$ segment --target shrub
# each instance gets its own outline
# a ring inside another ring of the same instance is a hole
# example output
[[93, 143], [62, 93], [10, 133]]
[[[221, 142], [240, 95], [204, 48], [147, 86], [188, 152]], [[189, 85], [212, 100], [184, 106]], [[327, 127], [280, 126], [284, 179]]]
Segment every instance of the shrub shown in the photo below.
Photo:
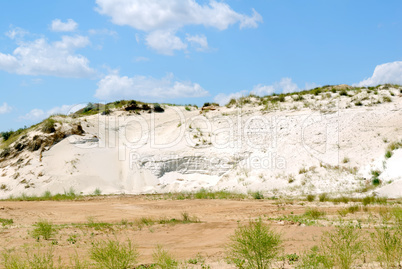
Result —
[[309, 194], [308, 196], [307, 194], [306, 200], [310, 202], [314, 201], [316, 197], [317, 196], [313, 195]]
[[360, 209], [361, 208], [357, 205], [353, 205], [355, 206], [349, 206], [347, 209], [349, 213], [353, 214], [359, 211]]
[[322, 250], [325, 256], [329, 258], [336, 266], [343, 269], [347, 269], [351, 268], [355, 261], [359, 259], [364, 252], [364, 246], [363, 241], [361, 235], [361, 231], [356, 227], [350, 224], [342, 226], [338, 226], [334, 231], [324, 233], [321, 240]]
[[237, 268], [259, 268], [257, 269], [269, 268], [271, 263], [278, 255], [281, 248], [281, 235], [272, 230], [271, 228], [263, 223], [261, 219], [257, 221], [250, 221], [248, 225], [240, 226], [235, 230], [235, 234], [230, 238], [231, 242], [228, 246], [227, 255], [228, 260], [236, 265]]
[[388, 159], [392, 157], [393, 153], [391, 151], [387, 151], [385, 155], [385, 158]]
[[258, 191], [253, 193], [252, 192], [252, 197], [255, 199], [264, 199], [264, 195], [260, 192]]
[[98, 188], [96, 188], [93, 193], [94, 196], [98, 196], [101, 195], [102, 191]]
[[186, 111], [191, 111], [191, 110], [187, 105], [185, 108]]
[[48, 269], [59, 268], [55, 265], [53, 260], [54, 256], [53, 252], [53, 248], [51, 247], [45, 251], [41, 251], [39, 246], [36, 251], [34, 251], [27, 249], [24, 255], [13, 253], [13, 250], [6, 250], [3, 254], [3, 262], [4, 268], [9, 269], [22, 269], [26, 268], [35, 269]]
[[32, 232], [32, 236], [35, 238], [39, 239], [41, 237], [46, 240], [50, 239], [55, 233], [56, 231], [52, 223], [46, 220], [40, 220], [32, 226], [36, 227]]
[[6, 132], [1, 132], [1, 135], [4, 141], [8, 140], [14, 133], [15, 132], [11, 130]]
[[383, 102], [392, 102], [392, 99], [390, 97], [386, 96], [383, 97]]
[[375, 186], [377, 186], [381, 184], [381, 183], [380, 179], [376, 178], [375, 177], [372, 181], [372, 185]]
[[173, 269], [178, 267], [178, 260], [177, 262], [174, 258], [168, 251], [164, 250], [162, 246], [160, 245], [158, 245], [152, 256], [153, 256], [154, 263], [156, 264], [158, 268], [165, 269]]
[[98, 268], [119, 269], [124, 269], [133, 268], [137, 261], [139, 254], [134, 245], [133, 245], [129, 239], [126, 244], [121, 243], [118, 241], [106, 240], [108, 241], [102, 241], [94, 242], [90, 251], [90, 256], [92, 260], [94, 260]]
[[328, 201], [328, 195], [325, 193], [323, 193], [319, 195], [319, 201], [322, 202]]
[[49, 118], [50, 119], [45, 120], [42, 127], [42, 132], [47, 133], [51, 133], [55, 132], [55, 121], [53, 119]]
[[165, 111], [159, 104], [155, 104], [154, 107], [154, 112], [161, 113]]
[[396, 268], [402, 259], [402, 234], [400, 229], [396, 229], [396, 230], [391, 227], [387, 225], [383, 225], [382, 227], [376, 227], [374, 233], [372, 233], [373, 245], [375, 252], [377, 255], [377, 259], [381, 264], [382, 268], [384, 263], [387, 268]]
[[342, 90], [339, 94], [341, 95], [339, 96], [348, 96], [348, 94], [346, 90]]

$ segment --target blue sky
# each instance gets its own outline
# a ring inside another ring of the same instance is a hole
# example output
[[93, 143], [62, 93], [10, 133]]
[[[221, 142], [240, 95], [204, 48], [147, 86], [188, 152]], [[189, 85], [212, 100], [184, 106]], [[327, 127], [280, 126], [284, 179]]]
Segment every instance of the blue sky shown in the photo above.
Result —
[[244, 95], [252, 92], [260, 95], [301, 90], [319, 85], [336, 84], [376, 85], [383, 83], [393, 83], [402, 84], [402, 1], [342, 0], [331, 1], [265, 0], [248, 1], [242, 0], [211, 1], [189, 0], [83, 0], [34, 1], [0, 1], [0, 131], [32, 125], [53, 113], [66, 113], [75, 105], [90, 102], [105, 102], [120, 99], [134, 99], [152, 102], [187, 103], [201, 104], [207, 101], [216, 101], [223, 104], [231, 97]]

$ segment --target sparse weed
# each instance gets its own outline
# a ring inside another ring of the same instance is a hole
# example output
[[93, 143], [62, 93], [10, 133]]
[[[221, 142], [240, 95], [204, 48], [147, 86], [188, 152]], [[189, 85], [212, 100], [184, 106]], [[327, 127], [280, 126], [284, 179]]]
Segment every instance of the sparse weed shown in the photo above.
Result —
[[152, 256], [155, 264], [158, 267], [156, 268], [165, 269], [171, 269], [178, 268], [178, 261], [166, 250], [160, 245], [157, 245], [157, 247]]

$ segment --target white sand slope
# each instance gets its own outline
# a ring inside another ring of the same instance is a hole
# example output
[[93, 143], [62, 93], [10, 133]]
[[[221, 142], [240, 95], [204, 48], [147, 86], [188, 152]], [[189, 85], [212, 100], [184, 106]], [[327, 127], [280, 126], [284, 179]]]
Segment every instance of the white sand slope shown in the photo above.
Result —
[[[119, 193], [133, 194], [163, 192], [194, 191], [204, 188], [212, 190], [225, 190], [241, 192], [260, 191], [268, 195], [301, 196], [299, 195], [326, 193], [364, 196], [372, 193], [393, 198], [402, 196], [402, 149], [394, 150], [391, 158], [385, 158], [386, 149], [390, 142], [402, 141], [402, 100], [399, 89], [379, 90], [377, 95], [361, 92], [348, 97], [336, 93], [328, 95], [306, 95], [303, 101], [294, 101], [292, 97], [286, 97], [286, 101], [268, 109], [252, 101], [241, 108], [221, 107], [217, 110], [204, 112], [192, 107], [190, 112], [179, 106], [165, 106], [165, 113], [147, 113], [135, 114], [116, 110], [109, 116], [96, 115], [72, 119], [60, 118], [63, 128], [73, 123], [80, 123], [85, 131], [84, 136], [72, 135], [46, 150], [40, 155], [40, 151], [22, 151], [17, 157], [0, 161], [0, 198], [6, 198], [12, 195], [40, 195], [48, 190], [54, 193], [61, 193], [72, 188], [87, 195], [98, 189], [104, 194]], [[376, 188], [370, 188], [373, 170], [379, 170], [382, 184]], [[389, 96], [393, 102], [376, 103], [382, 96]], [[353, 105], [357, 98], [363, 100], [363, 106]], [[41, 132], [36, 131], [24, 139], [30, 139]]]

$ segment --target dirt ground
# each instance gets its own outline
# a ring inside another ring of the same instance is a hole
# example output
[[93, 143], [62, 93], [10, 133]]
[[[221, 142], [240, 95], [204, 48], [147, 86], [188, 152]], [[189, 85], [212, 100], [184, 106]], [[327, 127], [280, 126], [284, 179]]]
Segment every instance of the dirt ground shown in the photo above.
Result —
[[[283, 235], [284, 243], [284, 254], [296, 253], [301, 254], [315, 245], [319, 245], [320, 237], [324, 231], [328, 231], [334, 227], [331, 223], [339, 218], [338, 210], [349, 205], [339, 204], [299, 201], [263, 200], [154, 200], [147, 197], [136, 196], [119, 196], [115, 197], [105, 196], [76, 201], [37, 201], [33, 202], [17, 201], [0, 201], [0, 218], [12, 219], [14, 224], [4, 226], [0, 231], [0, 243], [3, 248], [23, 250], [24, 245], [49, 244], [53, 243], [55, 255], [67, 260], [74, 252], [83, 257], [88, 257], [87, 252], [93, 241], [108, 238], [122, 240], [130, 239], [136, 244], [141, 255], [139, 259], [140, 263], [145, 264], [152, 262], [152, 253], [157, 245], [161, 244], [179, 260], [184, 261], [194, 258], [199, 254], [206, 258], [212, 268], [233, 268], [224, 262], [225, 253], [225, 246], [239, 223], [247, 223], [248, 220], [260, 217], [271, 224], [274, 229]], [[327, 213], [325, 219], [310, 226], [295, 222], [277, 219], [282, 216], [291, 215], [301, 215], [309, 208], [316, 208]], [[38, 243], [30, 234], [35, 223], [39, 220], [49, 220], [58, 227], [58, 233], [50, 240], [42, 240]], [[165, 218], [170, 219], [174, 218], [181, 219], [183, 211], [192, 216], [198, 218], [200, 222], [196, 223], [160, 224], [139, 226], [129, 224], [141, 218], [149, 218], [156, 219]], [[71, 224], [85, 224], [90, 220], [97, 222], [115, 223], [112, 228], [96, 229], [83, 226], [76, 226]], [[374, 206], [367, 212], [362, 211], [347, 215], [345, 218], [366, 219], [376, 210]], [[76, 241], [72, 243], [70, 239], [73, 235]]]

